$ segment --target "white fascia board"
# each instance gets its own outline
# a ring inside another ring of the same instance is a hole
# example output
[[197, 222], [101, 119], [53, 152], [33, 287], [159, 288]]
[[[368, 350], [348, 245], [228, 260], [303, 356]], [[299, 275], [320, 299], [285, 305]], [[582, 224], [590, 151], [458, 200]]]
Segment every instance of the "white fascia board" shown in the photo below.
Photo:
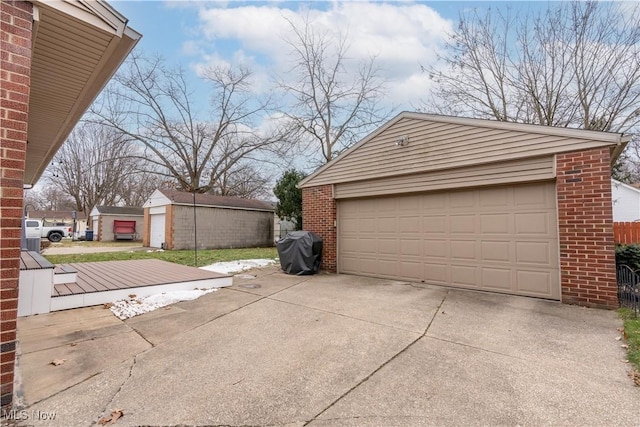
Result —
[[163, 191], [156, 189], [149, 198], [143, 205], [143, 208], [147, 208], [164, 206], [169, 205], [172, 203], [170, 199], [161, 192]]

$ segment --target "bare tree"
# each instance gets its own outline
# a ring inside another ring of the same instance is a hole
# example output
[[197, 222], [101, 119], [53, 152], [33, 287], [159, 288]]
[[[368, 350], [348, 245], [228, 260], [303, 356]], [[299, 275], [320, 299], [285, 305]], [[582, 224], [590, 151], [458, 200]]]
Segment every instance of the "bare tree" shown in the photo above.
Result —
[[47, 210], [56, 211], [77, 209], [73, 199], [62, 189], [55, 185], [48, 185], [42, 188], [26, 190], [23, 204], [25, 209], [29, 211], [40, 210]]
[[508, 11], [503, 14], [490, 10], [483, 15], [474, 10], [461, 16], [457, 31], [451, 35], [443, 60], [446, 68], [441, 69], [435, 64], [424, 68], [438, 85], [432, 99], [425, 103], [424, 108], [438, 113], [490, 118], [499, 120], [617, 132], [627, 132], [635, 130], [640, 122], [640, 7], [631, 4], [574, 1], [555, 4], [545, 13], [514, 16]]
[[262, 167], [260, 163], [252, 161], [243, 161], [226, 170], [219, 178], [214, 188], [211, 192], [215, 194], [245, 198], [257, 199], [262, 198], [268, 198], [270, 194], [270, 188], [271, 174]]
[[300, 27], [289, 21], [294, 36], [285, 42], [290, 46], [294, 66], [285, 79], [280, 79], [279, 86], [295, 100], [289, 111], [282, 112], [292, 124], [298, 140], [320, 149], [325, 162], [329, 161], [339, 152], [355, 143], [362, 135], [385, 120], [389, 113], [382, 110], [378, 103], [384, 91], [382, 80], [379, 76], [374, 57], [358, 65], [357, 72], [353, 73], [349, 70], [348, 46], [344, 36], [335, 37], [327, 32], [316, 31], [307, 18]]
[[113, 205], [118, 204], [121, 198], [120, 191], [126, 181], [134, 176], [138, 170], [135, 147], [121, 134], [109, 127], [84, 122], [78, 125], [55, 156], [51, 166], [47, 169], [48, 179], [52, 185], [65, 192], [73, 199], [76, 210], [88, 212], [95, 206], [100, 204]]
[[194, 99], [198, 95], [189, 87], [184, 70], [167, 68], [161, 58], [148, 59], [135, 52], [130, 57], [127, 67], [117, 74], [99, 103], [94, 105], [92, 113], [100, 122], [108, 125], [144, 147], [143, 157], [158, 171], [166, 177], [176, 181], [177, 187], [185, 191], [202, 193], [212, 190], [221, 177], [242, 160], [260, 151], [274, 149], [282, 138], [277, 128], [272, 135], [260, 135], [255, 130], [260, 114], [267, 110], [268, 100], [260, 101], [251, 93], [250, 72], [243, 68], [210, 67], [204, 71], [203, 78], [212, 86], [211, 105], [212, 114], [204, 120], [200, 117]]

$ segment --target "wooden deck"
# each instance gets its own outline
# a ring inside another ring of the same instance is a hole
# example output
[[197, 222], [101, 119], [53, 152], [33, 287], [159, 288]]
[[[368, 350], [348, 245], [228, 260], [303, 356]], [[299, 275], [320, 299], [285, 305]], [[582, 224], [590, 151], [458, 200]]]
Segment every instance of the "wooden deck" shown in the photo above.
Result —
[[25, 270], [48, 269], [48, 268], [53, 269], [55, 266], [47, 260], [41, 255], [37, 252], [31, 251], [21, 251], [20, 262], [20, 270]]
[[208, 288], [230, 286], [232, 282], [232, 276], [222, 274], [154, 259], [142, 260], [112, 261], [64, 264], [58, 267], [63, 270], [77, 270], [77, 279], [75, 283], [54, 284], [51, 302], [51, 311], [102, 304], [125, 298], [130, 294], [134, 294], [140, 297], [176, 290], [192, 290], [196, 288]]

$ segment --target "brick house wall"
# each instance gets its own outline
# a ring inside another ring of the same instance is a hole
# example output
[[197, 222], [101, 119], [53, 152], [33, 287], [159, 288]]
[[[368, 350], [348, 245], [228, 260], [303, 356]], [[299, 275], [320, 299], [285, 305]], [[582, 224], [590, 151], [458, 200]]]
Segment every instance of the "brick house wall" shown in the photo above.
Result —
[[337, 237], [336, 222], [337, 218], [336, 201], [333, 196], [333, 189], [331, 185], [325, 185], [321, 186], [302, 188], [303, 200], [303, 229], [307, 231], [312, 231], [323, 239], [323, 248], [321, 268], [327, 271], [335, 273], [337, 270]]
[[557, 194], [562, 298], [562, 302], [591, 307], [614, 308], [618, 307], [617, 294], [611, 189], [610, 153], [608, 148], [599, 148], [585, 151], [558, 154], [556, 158], [557, 180], [556, 188]]
[[23, 187], [26, 152], [30, 83], [33, 7], [31, 3], [20, 1], [1, 1], [0, 6], [0, 138], [1, 142], [0, 155], [0, 360], [0, 402], [3, 409], [12, 406], [15, 359], [19, 274], [21, 239], [21, 223], [23, 200]]

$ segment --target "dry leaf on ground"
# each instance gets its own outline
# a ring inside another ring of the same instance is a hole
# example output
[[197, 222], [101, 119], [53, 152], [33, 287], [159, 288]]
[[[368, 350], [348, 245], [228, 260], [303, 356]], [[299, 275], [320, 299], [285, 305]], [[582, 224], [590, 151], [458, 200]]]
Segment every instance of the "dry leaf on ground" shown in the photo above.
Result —
[[61, 365], [65, 363], [67, 359], [55, 359], [49, 363], [54, 366], [58, 366]]
[[113, 409], [109, 417], [103, 417], [98, 420], [99, 425], [113, 424], [114, 423], [120, 418], [124, 415], [124, 413], [122, 409]]

